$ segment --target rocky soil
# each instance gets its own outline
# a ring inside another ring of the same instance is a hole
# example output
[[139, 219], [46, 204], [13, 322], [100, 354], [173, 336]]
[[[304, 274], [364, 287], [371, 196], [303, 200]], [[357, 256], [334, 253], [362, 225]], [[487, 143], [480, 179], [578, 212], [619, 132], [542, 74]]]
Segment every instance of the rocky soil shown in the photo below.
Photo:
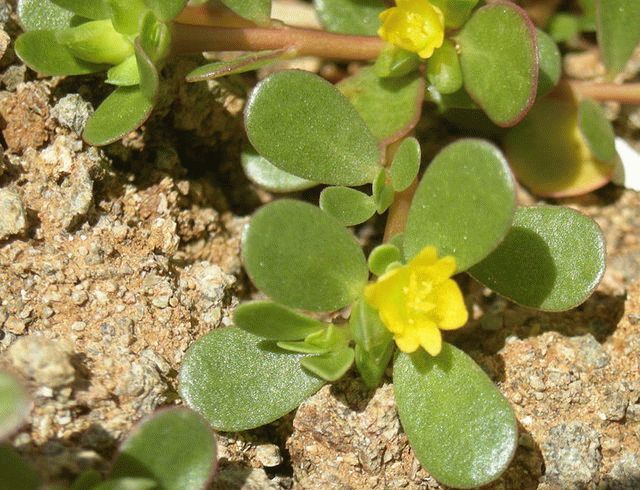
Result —
[[[28, 425], [10, 441], [52, 482], [65, 482], [86, 468], [106, 469], [115, 448], [136, 421], [163, 405], [179, 403], [175, 376], [188, 345], [209, 330], [226, 326], [234, 305], [252, 294], [239, 260], [239, 237], [251, 211], [273, 197], [250, 184], [239, 170], [238, 156], [243, 140], [241, 112], [246, 92], [227, 82], [187, 85], [179, 80], [196, 61], [188, 60], [170, 65], [160, 105], [144, 129], [103, 150], [86, 146], [79, 136], [89, 115], [105, 92], [97, 78], [40, 79], [18, 62], [10, 46], [18, 31], [10, 3], [0, 2], [0, 51], [7, 50], [0, 63], [0, 111], [4, 156], [0, 163], [0, 365], [23, 378], [35, 402]], [[510, 304], [469, 280], [463, 283], [474, 321], [449, 339], [465, 348], [483, 367], [514, 406], [521, 427], [520, 445], [512, 466], [491, 489], [640, 489], [640, 281], [640, 196], [611, 186], [583, 198], [562, 201], [594, 217], [603, 228], [608, 244], [608, 268], [604, 280], [592, 298], [576, 310], [560, 314], [541, 314]], [[221, 472], [214, 487], [232, 489], [293, 488], [441, 488], [415, 460], [395, 413], [392, 384], [387, 383], [371, 394], [354, 376], [324, 388], [291, 415], [268, 427], [246, 433], [220, 435]], [[640, 131], [640, 110], [609, 107], [620, 132], [636, 144]], [[360, 232], [364, 243], [374, 231], [367, 227]], [[534, 202], [523, 190], [521, 201]]]

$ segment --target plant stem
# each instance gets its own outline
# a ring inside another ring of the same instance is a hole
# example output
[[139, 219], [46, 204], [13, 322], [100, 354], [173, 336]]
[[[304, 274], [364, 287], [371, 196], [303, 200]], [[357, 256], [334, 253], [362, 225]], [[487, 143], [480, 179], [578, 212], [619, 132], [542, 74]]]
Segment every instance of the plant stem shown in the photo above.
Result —
[[393, 203], [389, 209], [384, 232], [383, 242], [387, 242], [394, 236], [404, 231], [409, 211], [413, 198], [415, 192], [417, 188], [418, 180], [417, 178], [408, 188], [403, 191], [396, 194]]
[[607, 83], [600, 83], [577, 81], [569, 81], [569, 84], [576, 94], [602, 101], [611, 101], [626, 104], [640, 104], [640, 83], [621, 84]]
[[243, 27], [233, 28], [183, 24], [175, 23], [173, 27], [173, 49], [177, 54], [197, 53], [205, 51], [257, 51], [277, 49], [288, 49], [298, 56], [317, 56], [329, 59], [358, 60], [371, 60], [377, 57], [384, 44], [380, 38], [373, 36], [362, 36], [335, 34], [323, 31], [284, 26], [280, 27]]

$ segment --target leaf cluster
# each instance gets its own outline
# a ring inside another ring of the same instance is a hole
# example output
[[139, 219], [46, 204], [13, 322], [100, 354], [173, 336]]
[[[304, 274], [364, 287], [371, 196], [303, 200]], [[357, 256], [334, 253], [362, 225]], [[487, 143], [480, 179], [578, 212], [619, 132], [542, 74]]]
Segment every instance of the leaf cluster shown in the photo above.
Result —
[[[212, 476], [216, 465], [216, 442], [209, 424], [197, 414], [187, 408], [173, 408], [160, 411], [139, 423], [121, 445], [106, 480], [99, 472], [92, 470], [82, 473], [70, 486], [71, 490], [151, 490], [155, 489], [178, 490], [189, 488], [204, 488]], [[15, 378], [7, 373], [0, 371], [0, 441], [18, 429], [28, 414], [31, 404], [25, 390]], [[9, 444], [0, 444], [0, 481], [3, 488], [26, 490], [36, 490], [42, 487], [41, 477]]]

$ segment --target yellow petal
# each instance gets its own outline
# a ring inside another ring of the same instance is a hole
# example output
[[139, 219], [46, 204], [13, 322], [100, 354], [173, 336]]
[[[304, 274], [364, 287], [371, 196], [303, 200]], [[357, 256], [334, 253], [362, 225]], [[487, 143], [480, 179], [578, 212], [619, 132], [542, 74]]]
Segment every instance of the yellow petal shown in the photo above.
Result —
[[456, 282], [452, 280], [448, 280], [439, 285], [435, 293], [436, 299], [436, 313], [438, 317], [438, 327], [445, 330], [452, 330], [462, 327], [468, 321], [468, 312], [466, 308], [462, 294]]
[[433, 246], [427, 246], [420, 251], [407, 265], [410, 268], [424, 267], [428, 267], [434, 265], [437, 261], [437, 249]]
[[449, 279], [456, 271], [456, 262], [454, 257], [450, 256], [446, 256], [439, 260], [425, 271], [431, 281], [435, 284], [439, 284]]
[[401, 351], [407, 353], [412, 353], [416, 351], [420, 346], [419, 338], [412, 333], [404, 335], [398, 335], [394, 336], [395, 343]]
[[420, 341], [420, 345], [432, 356], [436, 356], [440, 353], [442, 346], [442, 337], [439, 329], [432, 325], [427, 326], [425, 325], [418, 330], [419, 337]]

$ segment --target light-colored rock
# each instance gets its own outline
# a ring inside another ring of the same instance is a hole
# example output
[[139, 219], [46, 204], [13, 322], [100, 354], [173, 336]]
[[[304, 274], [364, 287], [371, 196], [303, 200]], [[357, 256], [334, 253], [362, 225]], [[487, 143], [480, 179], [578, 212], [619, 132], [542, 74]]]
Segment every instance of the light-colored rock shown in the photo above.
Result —
[[75, 372], [68, 355], [57, 343], [44, 337], [36, 336], [20, 337], [7, 351], [7, 355], [14, 368], [24, 376], [33, 380], [38, 384], [53, 388], [59, 388], [69, 384], [74, 381]]
[[0, 240], [3, 240], [13, 235], [19, 234], [25, 231], [27, 226], [26, 215], [25, 209], [22, 201], [19, 195], [13, 191], [8, 189], [0, 189]]

